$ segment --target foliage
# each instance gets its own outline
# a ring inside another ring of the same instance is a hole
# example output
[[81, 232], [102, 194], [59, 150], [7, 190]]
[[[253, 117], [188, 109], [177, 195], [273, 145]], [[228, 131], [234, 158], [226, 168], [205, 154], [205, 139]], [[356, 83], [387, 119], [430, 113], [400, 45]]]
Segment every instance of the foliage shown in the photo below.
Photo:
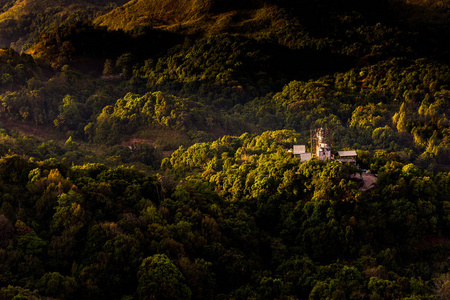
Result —
[[245, 134], [239, 137], [226, 136], [216, 141], [179, 149], [163, 161], [163, 175], [160, 180], [134, 168], [90, 164], [67, 166], [57, 161], [29, 162], [17, 156], [3, 158], [0, 164], [2, 199], [0, 222], [0, 252], [5, 262], [2, 266], [2, 295], [11, 295], [26, 279], [28, 291], [16, 291], [45, 297], [84, 298], [123, 296], [141, 298], [194, 298], [205, 299], [221, 294], [233, 296], [252, 295], [257, 298], [308, 297], [380, 297], [384, 298], [443, 295], [445, 282], [434, 275], [446, 271], [445, 252], [450, 246], [445, 234], [450, 227], [448, 209], [450, 176], [448, 172], [430, 173], [413, 164], [396, 161], [394, 156], [385, 158], [384, 165], [377, 156], [367, 158], [369, 164], [380, 164], [376, 188], [362, 193], [352, 176], [357, 170], [350, 165], [312, 160], [303, 163], [286, 151], [295, 143], [301, 143], [301, 136], [294, 131], [282, 130], [255, 135]]
[[[42, 1], [0, 1], [0, 39], [16, 49], [0, 48], [0, 299], [113, 299], [447, 299], [449, 287], [450, 173], [449, 85], [448, 46], [448, 4], [444, 1], [282, 1], [127, 1]], [[328, 127], [332, 150], [356, 149], [359, 166], [313, 158], [303, 163], [289, 151], [293, 145], [310, 145], [310, 129]], [[373, 187], [363, 192], [359, 175], [377, 178]]]

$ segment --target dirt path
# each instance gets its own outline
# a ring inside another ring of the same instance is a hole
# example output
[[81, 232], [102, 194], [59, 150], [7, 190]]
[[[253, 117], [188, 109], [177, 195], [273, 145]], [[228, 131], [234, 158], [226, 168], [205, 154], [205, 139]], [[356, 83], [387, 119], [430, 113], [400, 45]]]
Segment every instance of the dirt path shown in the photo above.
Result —
[[374, 187], [374, 184], [377, 180], [377, 176], [373, 174], [367, 173], [362, 173], [362, 175], [358, 173], [356, 173], [351, 177], [357, 179], [362, 180], [362, 185], [360, 185], [359, 190], [362, 191], [366, 191]]

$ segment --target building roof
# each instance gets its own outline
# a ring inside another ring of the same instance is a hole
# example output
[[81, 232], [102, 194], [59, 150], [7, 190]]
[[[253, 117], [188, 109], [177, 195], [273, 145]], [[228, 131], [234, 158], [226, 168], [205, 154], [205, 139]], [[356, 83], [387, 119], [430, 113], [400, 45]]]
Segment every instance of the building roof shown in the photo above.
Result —
[[304, 145], [294, 145], [293, 148], [293, 154], [296, 155], [301, 154], [306, 152], [306, 146]]
[[301, 156], [301, 162], [304, 162], [310, 159], [312, 155], [311, 153], [304, 153], [300, 154]]
[[356, 156], [357, 156], [357, 154], [355, 150], [350, 150], [346, 151], [338, 151], [339, 156], [341, 157]]

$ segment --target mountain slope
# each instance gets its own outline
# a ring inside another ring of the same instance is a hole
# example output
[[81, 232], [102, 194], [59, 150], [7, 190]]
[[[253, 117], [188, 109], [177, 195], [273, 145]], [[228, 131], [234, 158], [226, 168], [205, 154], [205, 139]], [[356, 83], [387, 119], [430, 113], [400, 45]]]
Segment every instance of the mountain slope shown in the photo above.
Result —
[[195, 34], [199, 33], [209, 35], [232, 31], [242, 33], [258, 31], [262, 29], [266, 30], [270, 27], [274, 26], [273, 22], [276, 18], [275, 14], [279, 6], [265, 0], [239, 1], [234, 0], [230, 1], [216, 0], [185, 0], [181, 1], [167, 0], [158, 1], [152, 0], [133, 0], [124, 5], [96, 18], [94, 24], [106, 27], [111, 30], [122, 30], [129, 31], [143, 27], [149, 27], [158, 29], [175, 31], [190, 34]]
[[157, 1], [151, 0], [133, 0], [122, 6], [115, 9], [111, 12], [97, 18], [94, 23], [102, 26], [106, 26], [110, 29], [115, 30], [119, 29], [130, 30], [139, 26], [164, 26], [193, 21], [200, 19], [211, 9], [212, 3], [210, 0], [186, 0], [182, 1], [170, 0]]
[[29, 0], [22, 0], [4, 1], [0, 1], [0, 46], [12, 46], [17, 50], [21, 50], [29, 45], [38, 34], [63, 24], [71, 23], [75, 21], [86, 19], [90, 19], [100, 12], [104, 13], [119, 5], [125, 4], [126, 0], [119, 0], [109, 1], [105, 0], [93, 1], [76, 0], [72, 1], [64, 0], [60, 1], [54, 0], [37, 1]]

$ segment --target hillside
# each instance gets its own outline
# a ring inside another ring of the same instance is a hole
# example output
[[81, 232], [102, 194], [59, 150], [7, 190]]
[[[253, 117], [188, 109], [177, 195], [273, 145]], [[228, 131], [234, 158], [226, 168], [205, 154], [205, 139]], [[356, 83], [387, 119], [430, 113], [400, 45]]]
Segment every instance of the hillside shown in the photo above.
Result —
[[[199, 141], [217, 138], [224, 134], [241, 134], [246, 131], [260, 132], [270, 129], [291, 128], [305, 132], [313, 125], [330, 123], [335, 116], [334, 127], [347, 127], [360, 121], [353, 120], [354, 111], [360, 106], [374, 105], [381, 101], [387, 107], [372, 110], [384, 120], [368, 127], [365, 138], [353, 143], [362, 148], [375, 149], [370, 136], [375, 129], [392, 126], [391, 116], [400, 113], [401, 104], [415, 101], [407, 107], [419, 115], [409, 115], [407, 131], [415, 141], [391, 149], [407, 146], [420, 156], [432, 140], [446, 141], [445, 121], [446, 107], [443, 100], [448, 80], [446, 48], [441, 40], [435, 38], [438, 28], [449, 28], [442, 18], [431, 24], [427, 18], [419, 18], [416, 1], [395, 20], [392, 15], [404, 2], [373, 2], [370, 8], [358, 2], [340, 3], [324, 0], [316, 3], [287, 1], [255, 1], [245, 4], [222, 1], [132, 1], [99, 17], [92, 23], [88, 20], [63, 25], [40, 34], [27, 53], [33, 56], [38, 66], [34, 76], [22, 76], [22, 85], [5, 77], [4, 89], [14, 86], [14, 93], [4, 95], [3, 102], [7, 116], [58, 127], [63, 131], [68, 128], [55, 121], [63, 108], [61, 101], [68, 94], [74, 97], [81, 114], [68, 123], [82, 123], [69, 126], [71, 131], [84, 140], [113, 143], [126, 139], [119, 131], [103, 131], [102, 127], [115, 126], [128, 134], [149, 137], [144, 128], [149, 125], [153, 131], [176, 130], [181, 141]], [[164, 107], [149, 100], [146, 113], [136, 123], [123, 115], [117, 125], [114, 110], [121, 110], [124, 101], [143, 109], [136, 99], [153, 99], [159, 91], [166, 100]], [[446, 8], [423, 2], [423, 14], [443, 14]], [[410, 15], [434, 29], [427, 34], [409, 23]], [[436, 114], [444, 121], [437, 123], [422, 110], [431, 105], [439, 105]], [[163, 18], [158, 26], [147, 26], [145, 16], [152, 18], [157, 15]], [[34, 78], [39, 82], [42, 93], [33, 94], [36, 87], [26, 82]], [[46, 104], [43, 109], [32, 104], [33, 96]], [[403, 95], [410, 85], [415, 86], [414, 96]], [[180, 142], [165, 142], [161, 146], [167, 150]], [[100, 93], [102, 100], [93, 108], [91, 103]], [[11, 71], [5, 70], [5, 76], [19, 73], [13, 65]], [[440, 157], [445, 157], [445, 148], [433, 151]], [[43, 65], [52, 66], [54, 74], [44, 71]], [[185, 25], [177, 28], [173, 27], [175, 19]], [[344, 142], [342, 146], [351, 147], [352, 143]], [[51, 90], [60, 83], [56, 93]], [[417, 75], [414, 69], [419, 69], [422, 75]], [[412, 70], [402, 74], [401, 69]], [[425, 96], [429, 100], [420, 103]], [[130, 92], [132, 96], [123, 99]]]
[[[202, 0], [62, 1], [0, 0], [0, 56], [0, 290], [0, 299], [352, 299], [371, 300], [388, 299], [431, 300], [450, 299], [450, 119], [449, 1], [413, 0], [253, 0]], [[336, 160], [302, 159], [292, 154], [293, 145], [306, 145], [305, 151], [311, 151], [311, 129], [324, 128], [326, 142], [335, 158], [342, 149], [357, 154], [356, 165]], [[374, 183], [367, 189], [360, 178], [370, 177]]]
[[120, 29], [125, 30], [131, 30], [140, 26], [157, 27], [165, 27], [184, 24], [198, 21], [203, 18], [210, 11], [212, 4], [210, 0], [189, 0], [181, 1], [165, 0], [161, 1], [145, 0], [135, 0], [127, 3], [106, 14], [96, 18], [94, 23], [108, 28], [114, 30]]
[[47, 0], [43, 1], [19, 0], [5, 1], [0, 2], [0, 47], [8, 47], [11, 45], [19, 51], [28, 47], [32, 44], [37, 35], [60, 25], [73, 22], [77, 20], [94, 18], [99, 13], [108, 11], [113, 8], [126, 2], [126, 0], [106, 1], [107, 0], [93, 1], [78, 0], [74, 1], [61, 1]]
[[128, 2], [128, 3], [104, 15], [99, 16], [94, 20], [94, 24], [105, 26], [110, 29], [115, 30], [119, 29], [127, 31], [133, 30], [142, 27], [147, 27], [186, 33], [191, 34], [215, 34], [232, 30], [243, 30], [244, 32], [256, 26], [260, 30], [263, 23], [265, 28], [272, 17], [274, 7], [267, 1], [227, 1], [193, 0], [178, 1], [166, 0], [162, 1], [146, 0], [138, 0]]

